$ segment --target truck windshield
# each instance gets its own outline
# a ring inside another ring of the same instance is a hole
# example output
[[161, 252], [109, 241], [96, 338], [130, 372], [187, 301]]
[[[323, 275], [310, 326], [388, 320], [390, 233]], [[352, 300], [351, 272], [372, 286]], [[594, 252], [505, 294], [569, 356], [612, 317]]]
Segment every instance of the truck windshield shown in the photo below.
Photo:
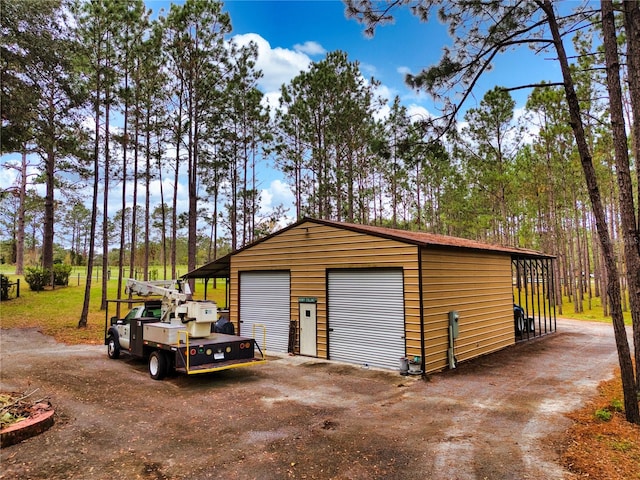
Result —
[[143, 313], [143, 317], [150, 317], [161, 318], [161, 309], [159, 308], [147, 308]]
[[125, 318], [124, 317], [125, 322], [127, 322], [134, 318], [136, 318], [136, 315], [139, 309], [143, 307], [135, 307], [127, 314]]

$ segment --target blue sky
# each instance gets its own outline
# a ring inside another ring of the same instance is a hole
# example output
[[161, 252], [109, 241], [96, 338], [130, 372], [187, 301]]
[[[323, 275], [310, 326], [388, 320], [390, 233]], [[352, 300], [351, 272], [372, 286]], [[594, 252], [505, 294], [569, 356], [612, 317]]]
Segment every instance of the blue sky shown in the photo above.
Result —
[[[265, 73], [260, 86], [272, 104], [277, 105], [278, 92], [281, 84], [290, 80], [313, 61], [322, 60], [327, 52], [341, 50], [348, 54], [350, 61], [358, 61], [364, 77], [374, 77], [382, 83], [378, 93], [391, 101], [397, 94], [412, 116], [438, 115], [437, 108], [426, 94], [411, 89], [404, 83], [405, 73], [415, 73], [439, 61], [443, 47], [452, 43], [445, 28], [434, 15], [428, 24], [421, 22], [406, 7], [394, 10], [395, 23], [376, 28], [374, 38], [365, 37], [363, 26], [353, 19], [346, 19], [344, 2], [337, 0], [232, 0], [225, 3], [225, 10], [230, 13], [233, 30], [232, 34], [239, 44], [254, 40], [259, 46], [258, 67]], [[545, 80], [554, 81], [560, 77], [556, 63], [543, 54], [538, 56], [524, 46], [514, 52], [509, 52], [497, 58], [493, 70], [485, 75], [476, 88], [475, 95], [468, 100], [465, 109], [476, 106], [486, 91], [497, 85], [514, 86]], [[270, 204], [289, 203], [291, 198], [286, 186], [280, 180], [279, 174], [266, 168], [263, 174], [263, 199], [267, 208]], [[528, 90], [512, 92], [519, 110], [524, 107]], [[162, 3], [150, 1], [149, 6], [155, 10]]]
[[[403, 83], [406, 72], [416, 73], [440, 60], [443, 47], [451, 42], [444, 25], [440, 24], [434, 16], [428, 24], [420, 22], [407, 8], [399, 8], [394, 11], [395, 23], [377, 28], [373, 38], [366, 38], [363, 32], [364, 27], [353, 19], [346, 19], [344, 4], [338, 0], [301, 0], [295, 1], [249, 0], [233, 0], [225, 3], [225, 8], [231, 15], [234, 35], [257, 34], [268, 43], [271, 51], [261, 50], [261, 54], [280, 59], [283, 63], [276, 65], [260, 64], [265, 72], [265, 87], [269, 91], [272, 71], [279, 67], [282, 75], [286, 62], [286, 58], [272, 56], [278, 48], [280, 53], [304, 53], [313, 61], [322, 59], [326, 51], [341, 50], [347, 52], [351, 61], [358, 61], [365, 76], [374, 76], [392, 96], [398, 94], [407, 106], [419, 105], [431, 111], [433, 107], [428, 97], [411, 90]], [[537, 57], [524, 46], [515, 53], [507, 53], [496, 60], [495, 69], [484, 78], [479, 86], [477, 100], [481, 100], [483, 92], [497, 85], [512, 86], [544, 79], [551, 80], [558, 72], [554, 61], [546, 60], [543, 55]], [[526, 92], [513, 95], [523, 102], [526, 97]], [[304, 49], [305, 46], [317, 46], [319, 53]]]

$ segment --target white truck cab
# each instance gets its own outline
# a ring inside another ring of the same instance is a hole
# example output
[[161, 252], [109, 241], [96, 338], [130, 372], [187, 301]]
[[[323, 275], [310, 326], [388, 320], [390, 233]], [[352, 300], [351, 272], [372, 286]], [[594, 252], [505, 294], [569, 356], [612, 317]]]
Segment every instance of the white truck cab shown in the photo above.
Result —
[[113, 347], [108, 349], [109, 356], [113, 358], [119, 356], [119, 350], [122, 349], [129, 351], [131, 350], [133, 341], [136, 339], [131, 337], [133, 331], [131, 327], [137, 319], [153, 319], [153, 321], [160, 321], [162, 314], [162, 305], [160, 301], [154, 300], [145, 302], [144, 305], [134, 306], [123, 319], [112, 319], [112, 324], [117, 333], [117, 341], [118, 345], [114, 344]]

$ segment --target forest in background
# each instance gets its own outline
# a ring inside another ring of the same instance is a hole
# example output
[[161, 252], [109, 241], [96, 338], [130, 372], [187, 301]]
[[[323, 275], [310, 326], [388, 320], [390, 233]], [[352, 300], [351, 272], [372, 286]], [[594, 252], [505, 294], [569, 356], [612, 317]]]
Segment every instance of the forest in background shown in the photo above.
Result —
[[[561, 17], [552, 1], [413, 1], [412, 12], [426, 22], [436, 9], [440, 21], [447, 24], [455, 46], [444, 50], [440, 63], [406, 79], [409, 84], [431, 94], [445, 105], [443, 118], [412, 118], [398, 98], [389, 100], [389, 115], [379, 116], [384, 100], [376, 94], [376, 79], [367, 79], [345, 51], [332, 51], [281, 88], [279, 106], [267, 107], [257, 83], [256, 44], [236, 45], [231, 41], [232, 23], [221, 2], [189, 0], [155, 16], [142, 1], [0, 0], [2, 27], [2, 154], [17, 153], [21, 160], [2, 165], [18, 172], [16, 185], [2, 193], [3, 255], [21, 273], [27, 257], [52, 273], [57, 248], [76, 263], [87, 262], [87, 286], [79, 327], [86, 325], [94, 262], [102, 263], [103, 305], [110, 262], [147, 271], [156, 262], [172, 277], [184, 249], [188, 270], [272, 232], [285, 218], [311, 217], [419, 230], [541, 250], [557, 256], [555, 284], [580, 305], [582, 295], [600, 295], [610, 307], [621, 366], [627, 419], [639, 424], [640, 373], [633, 367], [622, 315], [622, 309], [631, 308], [636, 362], [640, 356], [640, 229], [638, 225], [638, 148], [640, 101], [640, 7], [637, 2], [585, 2]], [[522, 86], [530, 90], [525, 112], [516, 116], [511, 90], [498, 86], [487, 92], [475, 108], [461, 109], [496, 54], [519, 45], [530, 45], [540, 53], [556, 52], [563, 82]], [[271, 165], [283, 173], [295, 198], [290, 217], [284, 205], [266, 213], [261, 209], [260, 176]], [[346, 1], [346, 11], [372, 35], [378, 25], [391, 21], [392, 10], [411, 1]], [[154, 180], [161, 186], [161, 202], [151, 206], [149, 192]], [[187, 190], [188, 208], [178, 212], [178, 188]], [[34, 184], [44, 184], [39, 196]]]
[[[22, 161], [2, 165], [19, 171], [19, 183], [2, 195], [3, 262], [14, 263], [19, 274], [24, 265], [83, 264], [93, 257], [104, 266], [129, 265], [144, 272], [156, 267], [172, 278], [177, 264], [200, 265], [275, 231], [284, 218], [312, 217], [425, 231], [540, 250], [557, 256], [557, 284], [579, 307], [583, 296], [598, 296], [606, 289], [595, 227], [562, 86], [532, 86], [524, 112], [517, 112], [510, 92], [497, 85], [459, 119], [459, 127], [434, 140], [424, 141], [430, 118], [411, 118], [398, 97], [390, 100], [390, 115], [380, 118], [385, 99], [376, 96], [376, 79], [367, 79], [344, 51], [331, 52], [282, 87], [279, 107], [268, 108], [257, 85], [256, 45], [240, 47], [229, 42], [233, 24], [220, 2], [188, 1], [159, 16], [146, 9], [143, 1], [68, 2], [60, 0], [2, 1], [3, 56], [3, 110], [2, 153], [20, 152]], [[573, 46], [577, 54], [573, 66], [587, 137], [592, 150], [616, 251], [623, 251], [613, 143], [609, 120], [599, 23], [592, 21], [596, 12], [582, 11], [579, 20], [571, 18]], [[260, 209], [260, 172], [273, 167], [283, 172], [296, 199], [290, 212], [283, 206], [265, 213]], [[189, 210], [178, 212], [177, 189], [186, 185], [189, 191]], [[149, 187], [154, 180], [163, 187], [161, 204], [149, 204]], [[624, 90], [626, 121], [632, 123], [628, 89]], [[34, 189], [39, 182], [45, 185], [44, 197]], [[623, 260], [620, 283], [626, 289]]]

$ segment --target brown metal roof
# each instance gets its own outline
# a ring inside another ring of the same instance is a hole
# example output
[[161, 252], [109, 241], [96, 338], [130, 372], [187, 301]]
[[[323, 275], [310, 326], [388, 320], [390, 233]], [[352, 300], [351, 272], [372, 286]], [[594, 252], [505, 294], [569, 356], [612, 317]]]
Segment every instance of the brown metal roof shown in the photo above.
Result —
[[303, 219], [272, 234], [200, 267], [184, 275], [183, 278], [224, 278], [230, 276], [230, 262], [233, 255], [307, 222], [368, 234], [426, 247], [446, 247], [508, 253], [513, 257], [524, 258], [554, 258], [554, 256], [528, 249], [490, 244], [472, 240], [423, 232], [402, 230], [383, 227], [309, 218]]
[[462, 238], [417, 231], [411, 231], [375, 226], [346, 223], [324, 220], [306, 219], [306, 221], [328, 225], [346, 229], [353, 231], [374, 235], [406, 242], [422, 246], [452, 247], [466, 249], [483, 250], [508, 253], [518, 256], [534, 257], [539, 258], [554, 258], [554, 256], [529, 249], [491, 244]]

